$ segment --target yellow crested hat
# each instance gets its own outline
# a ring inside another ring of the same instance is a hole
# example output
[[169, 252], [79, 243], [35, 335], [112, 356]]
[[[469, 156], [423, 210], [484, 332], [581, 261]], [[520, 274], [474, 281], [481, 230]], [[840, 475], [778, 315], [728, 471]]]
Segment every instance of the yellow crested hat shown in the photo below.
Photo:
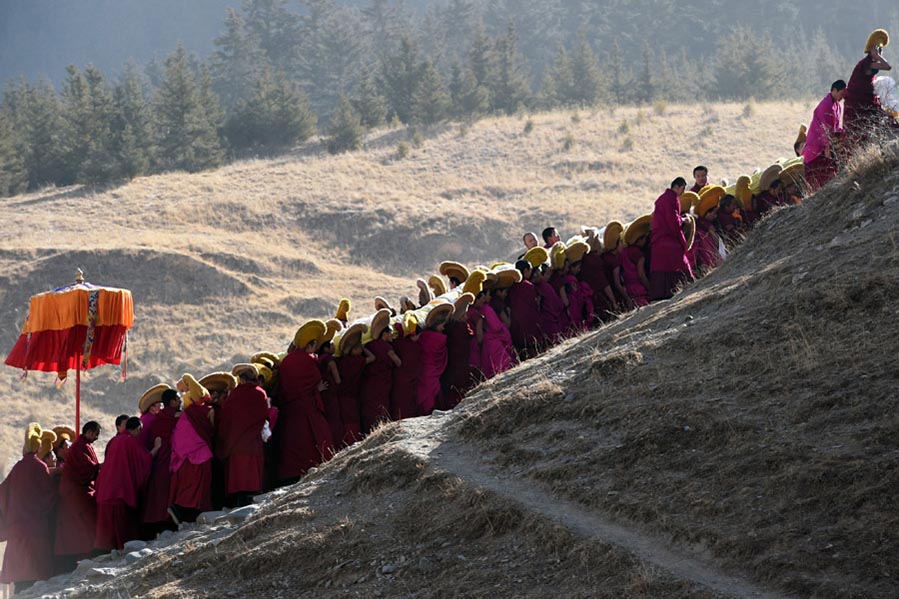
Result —
[[271, 381], [274, 375], [271, 369], [266, 366], [262, 365], [257, 365], [258, 376], [263, 377], [263, 385], [268, 385]]
[[372, 340], [377, 339], [380, 337], [384, 330], [388, 328], [391, 315], [391, 311], [387, 308], [383, 308], [378, 310], [376, 314], [372, 318], [370, 328], [371, 338]]
[[480, 270], [472, 271], [463, 286], [462, 293], [470, 293], [476, 297], [483, 291], [485, 283], [487, 279], [487, 272]]
[[695, 240], [696, 226], [696, 221], [693, 215], [686, 215], [683, 219], [682, 224], [682, 228], [687, 244], [686, 249], [690, 250]]
[[38, 423], [33, 422], [28, 425], [26, 429], [23, 449], [23, 453], [35, 453], [40, 450], [41, 446], [42, 429]]
[[224, 392], [232, 390], [237, 386], [238, 382], [237, 378], [229, 372], [216, 372], [205, 375], [198, 381], [202, 386], [208, 390], [218, 392]]
[[869, 53], [874, 47], [885, 47], [889, 45], [889, 35], [887, 31], [883, 29], [875, 29], [869, 36], [866, 42], [865, 49], [865, 53]]
[[336, 319], [341, 321], [346, 322], [348, 318], [348, 315], [351, 309], [351, 301], [346, 298], [342, 298], [339, 302], [335, 315]]
[[726, 191], [724, 187], [717, 185], [713, 185], [705, 188], [700, 195], [700, 199], [698, 204], [694, 209], [697, 215], [701, 218], [712, 209], [718, 206], [722, 198], [726, 195]]
[[556, 243], [549, 249], [550, 264], [553, 269], [558, 270], [564, 267], [566, 259], [567, 258], [565, 244], [561, 241]]
[[358, 344], [361, 340], [363, 334], [367, 329], [367, 325], [363, 323], [355, 323], [340, 333], [340, 337], [337, 344], [337, 350], [336, 354], [342, 356], [347, 355], [351, 348]]
[[231, 371], [231, 375], [239, 379], [242, 375], [246, 378], [254, 380], [258, 378], [261, 367], [268, 368], [260, 363], [241, 363], [233, 366]]
[[402, 296], [399, 301], [400, 309], [400, 313], [404, 314], [408, 313], [417, 309], [417, 306], [406, 296]]
[[383, 309], [388, 309], [392, 315], [395, 311], [393, 308], [385, 298], [381, 296], [376, 296], [374, 299], [374, 309], [377, 311]]
[[522, 275], [520, 271], [510, 264], [505, 263], [491, 271], [496, 277], [496, 283], [494, 284], [494, 288], [499, 289], [507, 289], [511, 287], [516, 283], [520, 283], [522, 279]]
[[431, 308], [426, 317], [425, 328], [432, 329], [445, 322], [454, 314], [454, 304], [446, 300]]
[[547, 262], [549, 255], [546, 249], [537, 245], [536, 247], [530, 249], [524, 254], [523, 259], [527, 260], [531, 265], [533, 269]]
[[37, 457], [43, 459], [53, 448], [57, 438], [56, 433], [51, 430], [42, 430], [40, 441], [40, 447], [37, 453]]
[[798, 186], [804, 184], [804, 163], [800, 162], [797, 162], [785, 168], [780, 174], [781, 181], [786, 185], [794, 184]]
[[187, 407], [194, 403], [200, 403], [203, 398], [211, 396], [209, 391], [198, 382], [192, 375], [185, 373], [179, 382], [179, 386], [184, 386], [187, 390], [182, 393], [183, 409], [187, 409]]
[[296, 332], [293, 343], [299, 349], [305, 349], [311, 343], [317, 343], [319, 339], [325, 335], [327, 328], [326, 324], [320, 320], [314, 319], [303, 324]]
[[465, 315], [469, 306], [475, 301], [475, 296], [470, 293], [462, 293], [456, 300], [454, 303], [454, 307], [453, 318], [460, 321]]
[[768, 167], [762, 174], [759, 180], [759, 189], [763, 192], [769, 190], [773, 182], [779, 179], [783, 168], [780, 164], [775, 163]]
[[417, 314], [413, 311], [409, 311], [404, 313], [400, 322], [404, 336], [414, 335], [419, 324], [419, 319]]
[[436, 275], [432, 275], [428, 281], [428, 285], [431, 289], [435, 296], [439, 296], [444, 295], [448, 291], [444, 280], [440, 276]]
[[800, 124], [799, 131], [794, 145], [806, 142], [807, 136], [807, 126], [804, 124]]
[[326, 323], [326, 329], [325, 333], [318, 341], [316, 347], [317, 351], [326, 343], [332, 340], [335, 334], [343, 328], [343, 323], [337, 319], [329, 319]]
[[571, 263], [575, 263], [581, 261], [586, 254], [590, 252], [590, 247], [587, 242], [581, 239], [570, 241], [566, 248], [566, 256]]
[[77, 434], [72, 428], [65, 426], [58, 426], [53, 428], [53, 431], [56, 435], [56, 441], [54, 444], [54, 449], [58, 448], [65, 439], [73, 443], [77, 438]]
[[610, 251], [614, 250], [624, 230], [624, 226], [620, 221], [614, 220], [606, 225], [603, 235], [603, 249], [606, 251]]
[[460, 263], [452, 261], [443, 261], [439, 267], [439, 273], [448, 278], [455, 278], [461, 285], [465, 282], [470, 274], [469, 270], [465, 266]]
[[751, 189], [751, 178], [747, 175], [741, 175], [737, 180], [734, 191], [734, 195], [736, 199], [740, 204], [743, 209], [749, 209], [751, 205], [752, 194]]
[[162, 401], [162, 393], [173, 388], [169, 385], [164, 383], [160, 383], [145, 391], [139, 400], [139, 411], [142, 415], [153, 405]]
[[272, 368], [276, 368], [280, 366], [281, 358], [279, 355], [272, 352], [262, 351], [264, 352], [258, 352], [249, 358], [251, 363], [262, 363]]
[[632, 245], [642, 236], [651, 232], [652, 214], [646, 214], [629, 223], [623, 233], [623, 240], [626, 245]]
[[690, 191], [686, 191], [680, 196], [679, 200], [681, 207], [681, 212], [689, 212], [691, 208], [692, 208], [698, 205], [700, 197], [696, 192]]

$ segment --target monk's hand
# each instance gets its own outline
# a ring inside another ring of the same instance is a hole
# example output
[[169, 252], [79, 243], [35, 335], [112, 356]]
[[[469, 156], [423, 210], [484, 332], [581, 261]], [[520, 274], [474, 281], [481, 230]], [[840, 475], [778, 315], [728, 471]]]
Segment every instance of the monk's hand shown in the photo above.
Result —
[[328, 389], [329, 385], [327, 381], [321, 381], [318, 386], [318, 391], [323, 391]]
[[161, 447], [162, 441], [161, 437], [156, 437], [154, 443], [154, 449], [158, 449]]

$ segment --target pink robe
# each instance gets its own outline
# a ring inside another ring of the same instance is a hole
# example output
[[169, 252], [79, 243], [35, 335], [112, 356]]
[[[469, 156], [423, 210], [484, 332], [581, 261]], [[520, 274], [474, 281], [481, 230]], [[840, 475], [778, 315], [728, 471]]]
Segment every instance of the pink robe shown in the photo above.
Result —
[[710, 222], [703, 219], [697, 222], [696, 235], [694, 244], [697, 248], [697, 262], [700, 268], [707, 270], [715, 268], [722, 262], [717, 239], [712, 233], [713, 226]]
[[213, 426], [209, 419], [209, 412], [213, 409], [209, 403], [190, 405], [178, 420], [172, 438], [172, 449], [170, 462], [171, 480], [169, 503], [185, 508], [207, 511], [212, 508], [211, 497], [212, 473], [212, 445], [214, 433]]
[[682, 272], [692, 274], [686, 254], [687, 243], [682, 230], [682, 220], [679, 200], [674, 190], [668, 189], [656, 200], [651, 225], [651, 256], [650, 273], [659, 272]]
[[644, 257], [642, 249], [635, 246], [629, 246], [624, 248], [621, 255], [622, 261], [622, 269], [624, 278], [625, 288], [632, 302], [638, 306], [644, 306], [648, 305], [648, 291], [640, 280], [638, 274], [638, 263], [640, 259]]
[[547, 344], [552, 345], [558, 343], [562, 338], [570, 323], [565, 307], [559, 295], [548, 281], [544, 280], [535, 285], [541, 299], [540, 325]]
[[0, 575], [0, 583], [11, 583], [46, 579], [53, 575], [53, 514], [56, 498], [53, 481], [46, 464], [30, 452], [16, 463], [0, 486], [0, 540], [5, 539], [7, 543]]
[[438, 400], [441, 392], [441, 378], [448, 364], [447, 337], [444, 333], [432, 330], [426, 330], [421, 333], [418, 343], [420, 354], [420, 368], [418, 382], [418, 408], [420, 415], [429, 415], [438, 404]]
[[483, 316], [483, 336], [481, 346], [481, 370], [484, 376], [488, 379], [512, 367], [513, 363], [513, 351], [511, 335], [508, 329], [490, 305], [484, 305], [478, 310]]

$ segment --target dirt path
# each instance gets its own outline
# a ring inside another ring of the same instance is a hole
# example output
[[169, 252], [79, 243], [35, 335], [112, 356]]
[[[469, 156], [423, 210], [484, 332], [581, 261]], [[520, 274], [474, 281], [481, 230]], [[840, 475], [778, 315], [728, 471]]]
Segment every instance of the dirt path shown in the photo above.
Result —
[[617, 546], [646, 562], [671, 573], [677, 578], [695, 583], [727, 596], [751, 599], [790, 599], [788, 595], [766, 590], [752, 582], [722, 573], [713, 565], [677, 549], [667, 541], [622, 525], [594, 511], [588, 510], [574, 502], [558, 498], [540, 488], [535, 483], [495, 469], [472, 447], [456, 441], [447, 440], [442, 425], [446, 418], [440, 416], [402, 421], [409, 435], [399, 443], [401, 448], [427, 461], [435, 468], [457, 476], [475, 487], [488, 490], [517, 503], [529, 511], [549, 519], [568, 528], [580, 536]]

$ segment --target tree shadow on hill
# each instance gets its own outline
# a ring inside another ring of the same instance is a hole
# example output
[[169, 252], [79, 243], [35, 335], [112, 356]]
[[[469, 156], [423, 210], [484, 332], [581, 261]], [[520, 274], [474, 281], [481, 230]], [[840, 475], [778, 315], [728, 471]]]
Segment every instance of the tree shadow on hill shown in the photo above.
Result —
[[59, 188], [50, 186], [33, 192], [41, 195], [27, 199], [18, 199], [14, 196], [2, 199], [7, 208], [32, 206], [39, 205], [65, 199], [78, 198], [84, 198], [114, 190], [128, 183], [128, 179], [100, 184], [86, 184], [76, 185]]

